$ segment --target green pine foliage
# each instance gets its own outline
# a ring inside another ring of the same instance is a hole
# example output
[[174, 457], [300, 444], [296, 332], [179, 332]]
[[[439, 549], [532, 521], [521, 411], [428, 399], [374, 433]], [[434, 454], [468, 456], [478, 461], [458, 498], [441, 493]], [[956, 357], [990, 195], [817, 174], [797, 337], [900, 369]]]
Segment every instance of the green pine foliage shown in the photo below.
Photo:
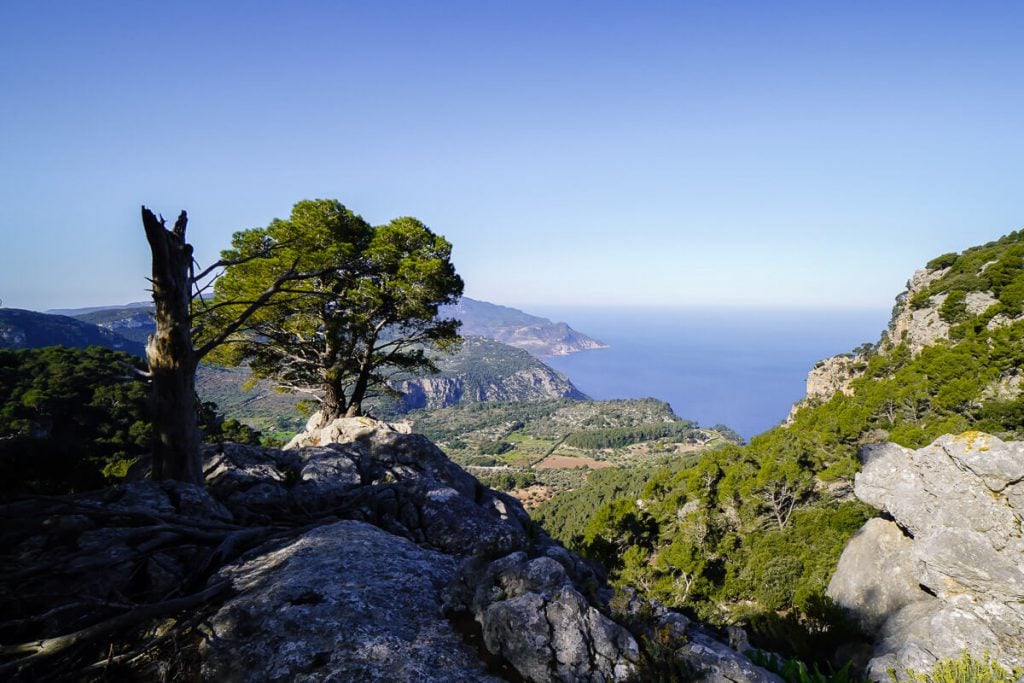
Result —
[[60, 493], [96, 488], [123, 475], [131, 464], [149, 449], [148, 386], [137, 379], [134, 371], [143, 369], [139, 358], [96, 346], [82, 350], [59, 346], [31, 350], [0, 350], [0, 394], [3, 398], [0, 408], [0, 486], [4, 495], [19, 493]]
[[670, 423], [651, 424], [607, 429], [601, 429], [582, 431], [569, 435], [563, 443], [567, 446], [591, 450], [610, 448], [620, 448], [630, 445], [664, 438], [690, 435], [696, 426], [693, 422], [683, 420]]
[[[60, 345], [34, 349], [0, 351], [0, 495], [59, 494], [99, 488], [120, 481], [135, 462], [149, 454], [151, 434], [149, 386], [142, 378], [143, 363], [135, 356], [97, 346], [79, 349]], [[261, 434], [235, 419], [223, 419], [212, 402], [201, 404], [200, 423], [206, 442], [229, 441], [254, 445], [260, 444]]]
[[929, 270], [949, 269], [918, 296], [925, 300], [934, 295], [951, 292], [992, 291], [1004, 306], [1010, 304], [1014, 298], [1014, 293], [1024, 286], [1024, 231], [1017, 231], [993, 242], [968, 249], [960, 254], [945, 254], [928, 263]]

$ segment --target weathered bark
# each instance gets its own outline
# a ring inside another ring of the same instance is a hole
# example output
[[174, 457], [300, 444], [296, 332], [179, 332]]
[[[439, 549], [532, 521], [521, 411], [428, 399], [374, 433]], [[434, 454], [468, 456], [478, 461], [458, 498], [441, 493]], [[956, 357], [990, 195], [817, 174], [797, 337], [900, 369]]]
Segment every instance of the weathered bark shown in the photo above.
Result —
[[368, 388], [369, 369], [362, 367], [353, 388], [353, 389], [345, 415], [347, 417], [359, 417], [362, 413], [362, 403]]
[[332, 382], [328, 381], [323, 384], [323, 396], [321, 404], [320, 411], [324, 425], [346, 414], [346, 403], [344, 394], [342, 389], [338, 387]]
[[359, 364], [359, 371], [349, 401], [346, 417], [356, 417], [362, 415], [362, 404], [369, 386], [370, 378], [374, 365], [373, 361], [376, 342], [376, 333], [367, 341], [367, 347]]
[[203, 477], [199, 451], [201, 439], [196, 408], [195, 376], [198, 360], [191, 337], [192, 247], [184, 240], [188, 214], [182, 210], [172, 230], [166, 229], [164, 221], [143, 206], [142, 215], [146, 235], [152, 251], [152, 291], [155, 308], [156, 332], [148, 338], [146, 352], [152, 383], [153, 425], [152, 473], [153, 479], [172, 479], [201, 485]]

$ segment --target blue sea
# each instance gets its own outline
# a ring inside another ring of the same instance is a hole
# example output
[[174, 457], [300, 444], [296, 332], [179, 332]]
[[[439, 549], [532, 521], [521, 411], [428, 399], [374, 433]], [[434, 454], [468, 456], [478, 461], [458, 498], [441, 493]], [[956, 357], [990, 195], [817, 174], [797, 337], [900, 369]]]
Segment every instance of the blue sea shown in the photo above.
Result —
[[877, 341], [889, 320], [890, 310], [846, 310], [636, 309], [561, 308], [529, 306], [530, 312], [567, 323], [572, 327], [611, 346], [544, 360], [567, 376], [583, 392], [596, 399], [655, 397], [668, 402], [680, 417], [696, 420], [703, 426], [726, 424], [747, 439], [778, 424], [786, 417], [793, 403], [803, 397], [807, 372], [820, 359], [849, 351], [862, 343]]

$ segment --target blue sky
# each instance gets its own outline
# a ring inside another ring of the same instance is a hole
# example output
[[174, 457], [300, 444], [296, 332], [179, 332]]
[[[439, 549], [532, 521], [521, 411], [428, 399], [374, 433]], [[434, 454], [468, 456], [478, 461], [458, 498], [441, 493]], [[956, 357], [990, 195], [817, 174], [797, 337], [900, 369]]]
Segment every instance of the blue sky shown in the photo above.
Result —
[[1008, 2], [707, 3], [277, 2], [37, 2], [0, 4], [0, 298], [5, 306], [40, 309], [144, 300], [148, 254], [137, 211], [143, 203], [171, 218], [185, 207], [198, 258], [213, 261], [235, 230], [266, 224], [303, 198], [334, 197], [374, 223], [413, 214], [450, 239], [470, 296], [516, 306], [609, 305], [887, 308], [913, 270], [938, 253], [961, 249], [1024, 227], [1024, 5]]

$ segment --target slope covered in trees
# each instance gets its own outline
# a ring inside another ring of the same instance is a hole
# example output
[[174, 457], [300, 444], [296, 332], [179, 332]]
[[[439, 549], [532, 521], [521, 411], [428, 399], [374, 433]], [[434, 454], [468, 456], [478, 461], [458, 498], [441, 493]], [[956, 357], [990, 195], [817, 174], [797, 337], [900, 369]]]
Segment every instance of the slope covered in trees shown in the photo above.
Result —
[[[682, 606], [720, 623], [746, 623], [760, 644], [786, 648], [808, 657], [831, 655], [828, 649], [850, 635], [823, 594], [845, 543], [873, 511], [853, 499], [850, 491], [861, 445], [886, 440], [917, 448], [946, 433], [977, 429], [1015, 440], [1024, 437], [1024, 397], [1020, 386], [1024, 356], [1024, 321], [1013, 319], [1020, 314], [1014, 288], [1024, 281], [1024, 236], [1016, 232], [996, 242], [931, 261], [927, 293], [899, 303], [920, 309], [931, 305], [951, 321], [948, 337], [914, 352], [904, 335], [887, 335], [866, 353], [847, 391], [804, 403], [788, 424], [761, 434], [744, 447], [730, 446], [702, 454], [695, 466], [673, 465], [652, 469], [626, 482], [607, 472], [591, 478], [583, 488], [563, 495], [542, 507], [537, 516], [547, 529], [571, 547], [605, 563], [619, 586], [634, 586], [670, 604]], [[972, 291], [990, 293], [985, 310], [950, 309], [949, 301], [966, 300]]]
[[489, 486], [510, 492], [531, 508], [562, 490], [571, 493], [585, 482], [608, 476], [627, 481], [641, 481], [654, 463], [693, 463], [701, 452], [740, 440], [727, 427], [700, 428], [694, 422], [678, 418], [667, 403], [653, 399], [596, 401], [564, 399], [510, 403], [473, 403], [429, 411], [414, 411], [408, 415], [417, 431], [439, 444], [453, 461], [463, 466]]
[[[152, 419], [147, 385], [140, 376], [144, 366], [138, 357], [98, 346], [80, 349], [57, 345], [43, 348], [15, 350], [0, 349], [0, 489], [0, 495], [17, 495], [29, 493], [61, 493], [94, 489], [117, 482], [137, 460], [144, 457], [150, 448]], [[240, 443], [257, 443], [259, 435], [234, 419], [224, 419], [210, 402], [201, 405], [199, 422], [205, 441], [229, 440]]]
[[125, 468], [148, 449], [150, 440], [147, 387], [131, 375], [143, 366], [137, 357], [95, 346], [84, 350], [58, 346], [32, 350], [0, 350], [0, 454], [0, 483], [4, 493], [27, 492], [50, 493], [98, 488], [111, 478], [124, 473]]

